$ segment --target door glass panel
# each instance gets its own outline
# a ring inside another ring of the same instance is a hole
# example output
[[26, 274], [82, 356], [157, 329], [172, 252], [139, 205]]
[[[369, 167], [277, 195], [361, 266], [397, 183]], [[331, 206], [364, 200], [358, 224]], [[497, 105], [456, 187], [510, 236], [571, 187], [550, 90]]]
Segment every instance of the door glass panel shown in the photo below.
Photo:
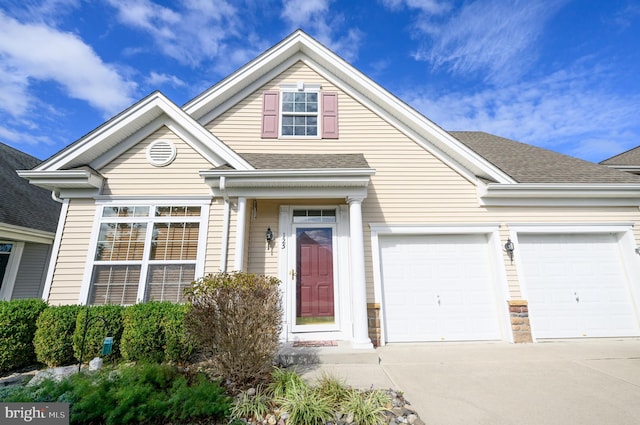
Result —
[[297, 242], [296, 299], [296, 325], [331, 324], [335, 323], [332, 236], [332, 228], [298, 228], [296, 232]]

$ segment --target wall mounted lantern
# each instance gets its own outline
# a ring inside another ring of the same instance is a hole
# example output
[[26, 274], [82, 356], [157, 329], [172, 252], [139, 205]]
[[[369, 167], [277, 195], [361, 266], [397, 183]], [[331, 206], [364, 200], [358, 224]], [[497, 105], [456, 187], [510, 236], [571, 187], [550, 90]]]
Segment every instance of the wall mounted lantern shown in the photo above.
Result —
[[274, 235], [272, 231], [269, 226], [265, 234], [266, 240], [269, 244], [274, 239]]
[[513, 263], [514, 247], [514, 243], [512, 242], [510, 238], [509, 238], [505, 244], [504, 247], [505, 250], [510, 259], [511, 263], [512, 265]]

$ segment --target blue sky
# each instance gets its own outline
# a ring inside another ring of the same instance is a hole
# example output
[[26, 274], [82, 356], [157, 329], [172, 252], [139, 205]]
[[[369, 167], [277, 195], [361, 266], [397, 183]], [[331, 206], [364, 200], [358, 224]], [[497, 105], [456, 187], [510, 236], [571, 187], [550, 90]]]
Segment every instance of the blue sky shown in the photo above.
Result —
[[298, 28], [321, 41], [364, 73], [447, 130], [481, 130], [596, 162], [640, 145], [640, 2], [636, 0], [290, 0], [188, 0], [172, 2], [154, 0], [0, 0], [0, 141], [44, 160], [154, 90], [160, 90], [180, 106]]

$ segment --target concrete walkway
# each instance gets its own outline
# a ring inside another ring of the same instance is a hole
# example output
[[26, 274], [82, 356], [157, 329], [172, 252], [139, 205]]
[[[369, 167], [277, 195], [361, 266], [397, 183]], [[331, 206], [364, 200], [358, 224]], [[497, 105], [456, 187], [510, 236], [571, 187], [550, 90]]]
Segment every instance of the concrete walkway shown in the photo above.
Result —
[[380, 388], [391, 387], [403, 391], [427, 425], [483, 424], [492, 425], [548, 425], [597, 424], [640, 425], [640, 339], [601, 339], [542, 342], [531, 344], [484, 343], [449, 343], [393, 344], [377, 349], [380, 361], [378, 365], [372, 363], [307, 365], [305, 376], [311, 379], [327, 372], [343, 377], [351, 385], [363, 388], [375, 387]]

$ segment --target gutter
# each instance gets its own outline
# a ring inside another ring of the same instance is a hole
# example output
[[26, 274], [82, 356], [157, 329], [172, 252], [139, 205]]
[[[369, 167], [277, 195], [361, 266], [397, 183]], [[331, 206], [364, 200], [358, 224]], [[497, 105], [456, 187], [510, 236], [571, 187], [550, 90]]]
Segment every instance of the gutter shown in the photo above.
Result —
[[640, 206], [640, 184], [593, 184], [531, 183], [509, 184], [490, 183], [478, 187], [478, 195], [482, 205], [501, 205], [505, 206], [534, 205], [538, 203], [542, 205], [567, 206], [580, 205], [607, 206]]

